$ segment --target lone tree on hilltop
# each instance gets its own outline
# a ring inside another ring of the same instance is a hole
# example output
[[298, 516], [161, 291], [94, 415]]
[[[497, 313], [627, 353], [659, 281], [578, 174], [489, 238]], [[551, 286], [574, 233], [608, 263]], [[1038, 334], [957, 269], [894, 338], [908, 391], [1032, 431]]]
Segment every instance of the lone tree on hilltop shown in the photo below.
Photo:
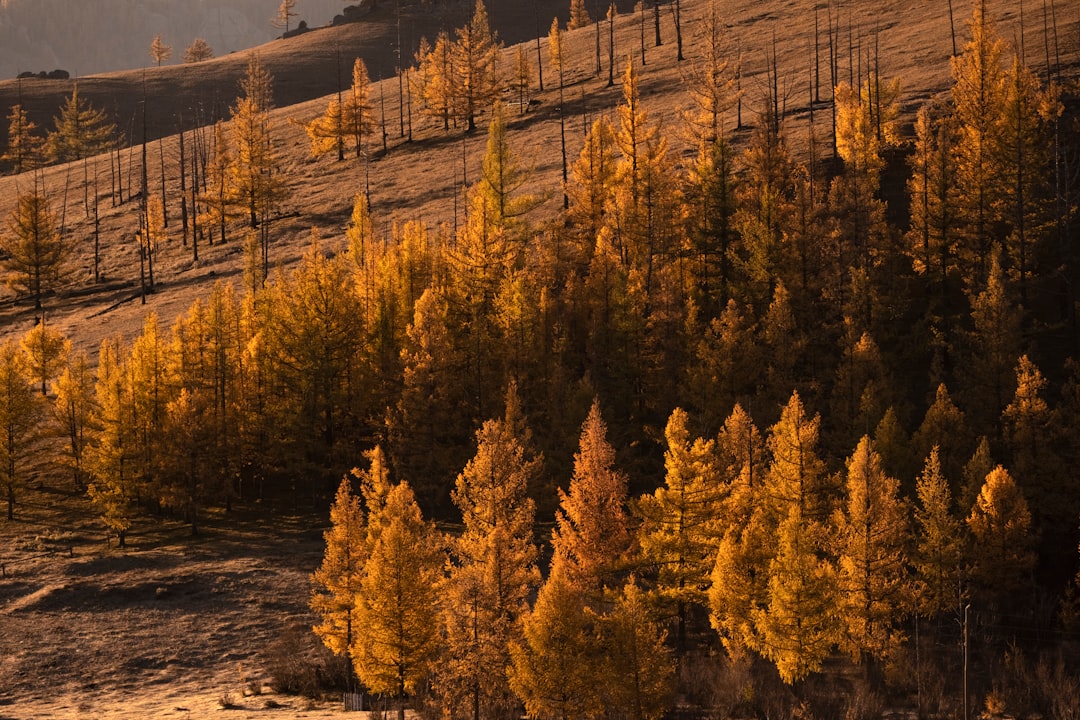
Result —
[[296, 0], [281, 0], [281, 3], [275, 15], [272, 19], [272, 23], [274, 27], [284, 29], [286, 34], [290, 31], [290, 19], [298, 15], [293, 11], [296, 4]]
[[203, 38], [195, 38], [185, 51], [183, 58], [184, 63], [197, 63], [212, 58], [214, 53], [210, 45]]
[[171, 57], [173, 49], [171, 45], [164, 44], [160, 34], [157, 34], [153, 39], [150, 48], [149, 54], [154, 61], [156, 66], [160, 67], [161, 63]]

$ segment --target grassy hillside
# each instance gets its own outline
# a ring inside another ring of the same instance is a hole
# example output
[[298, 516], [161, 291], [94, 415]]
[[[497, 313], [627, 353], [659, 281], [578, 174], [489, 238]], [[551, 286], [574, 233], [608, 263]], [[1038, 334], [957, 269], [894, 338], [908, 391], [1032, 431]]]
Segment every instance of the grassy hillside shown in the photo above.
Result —
[[[96, 513], [50, 456], [36, 457], [16, 520], [0, 526], [0, 688], [0, 717], [204, 717], [228, 705], [241, 706], [235, 717], [276, 717], [282, 704], [291, 717], [335, 717], [330, 706], [267, 693], [283, 658], [319, 658], [310, 629], [308, 577], [320, 558], [324, 498], [281, 487], [284, 498], [261, 498], [252, 486], [231, 511], [207, 509], [199, 538], [188, 538], [186, 525], [164, 513], [132, 531], [125, 553], [108, 547]], [[463, 216], [461, 187], [478, 179], [485, 133], [466, 135], [413, 112], [411, 141], [393, 72], [398, 25], [392, 4], [384, 0], [366, 21], [269, 43], [257, 51], [275, 80], [274, 134], [290, 193], [270, 225], [270, 262], [276, 267], [293, 268], [316, 230], [327, 248], [340, 250], [356, 193], [368, 188], [380, 232], [407, 219], [451, 226]], [[66, 287], [44, 301], [48, 322], [92, 355], [105, 337], [138, 335], [147, 312], [157, 312], [164, 329], [221, 279], [239, 285], [244, 268], [238, 227], [229, 243], [201, 246], [198, 262], [179, 239], [179, 203], [169, 200], [169, 239], [158, 252], [155, 292], [143, 299], [139, 293], [138, 204], [128, 196], [140, 173], [141, 147], [121, 151], [125, 198], [122, 204], [109, 195], [111, 159], [103, 158], [46, 169], [41, 177], [69, 235], [79, 243]], [[683, 78], [702, 51], [696, 36], [706, 2], [683, 0], [684, 61], [679, 63], [670, 8], [661, 13], [662, 46], [654, 44], [652, 18], [625, 12], [615, 18], [616, 84], [610, 87], [605, 24], [601, 73], [596, 74], [594, 27], [568, 33], [564, 97], [568, 153], [575, 158], [590, 123], [622, 102], [617, 79], [629, 55], [639, 64], [643, 105], [663, 128], [677, 160], [688, 164], [695, 152], [682, 128], [680, 109], [688, 105]], [[726, 122], [734, 146], [745, 148], [770, 92], [766, 57], [774, 52], [784, 129], [795, 156], [806, 158], [815, 65], [827, 77], [825, 47], [814, 62], [815, 25], [823, 30], [833, 8], [797, 0], [735, 0], [724, 4], [731, 59], [742, 64], [742, 128], [735, 128], [739, 107], [730, 107]], [[235, 97], [247, 56], [234, 54], [195, 65], [83, 78], [79, 90], [138, 137], [143, 97], [147, 102], [149, 184], [156, 193], [162, 157], [170, 199], [179, 188], [177, 123], [198, 107], [205, 120], [224, 113]], [[837, 64], [842, 80], [860, 70], [875, 49], [882, 76], [901, 80], [903, 131], [909, 141], [914, 110], [946, 93], [950, 83], [950, 24], [945, 3], [923, 0], [885, 5], [862, 0], [842, 6]], [[567, 2], [492, 0], [489, 14], [502, 40], [524, 40], [534, 63], [536, 26], [541, 26], [545, 90], [533, 87], [534, 104], [521, 113], [508, 93], [509, 141], [529, 169], [528, 191], [541, 199], [529, 218], [539, 226], [561, 210], [559, 103], [547, 57], [546, 29]], [[302, 124], [322, 112], [336, 88], [339, 52], [345, 67], [361, 55], [378, 82], [373, 95], [377, 118], [385, 117], [387, 151], [376, 142], [367, 161], [313, 158]], [[403, 47], [463, 21], [472, 4], [450, 2], [432, 5], [402, 3]], [[0, 83], [0, 108], [21, 97], [43, 126], [71, 85], [36, 80]], [[0, 339], [24, 334], [41, 317], [28, 300], [0, 289]], [[1059, 7], [1057, 49], [1065, 76], [1075, 79], [1080, 62], [1080, 20]], [[1042, 15], [1028, 11], [1025, 35], [1029, 64], [1038, 71], [1052, 38], [1044, 37]], [[99, 177], [101, 282], [93, 282], [91, 192], [83, 178]], [[1019, 36], [1019, 10], [1011, 0], [987, 0], [1002, 37]], [[813, 109], [813, 130], [824, 153], [830, 124], [829, 89], [821, 85]], [[35, 180], [26, 175], [0, 178], [0, 219], [9, 215], [19, 192]], [[967, 8], [956, 8], [957, 45], [966, 41]], [[894, 174], [883, 192], [898, 199], [905, 195]], [[659, 429], [650, 427], [643, 445], [658, 446]], [[567, 406], [576, 386], [556, 388]], [[515, 49], [508, 47], [501, 66], [511, 67]]]

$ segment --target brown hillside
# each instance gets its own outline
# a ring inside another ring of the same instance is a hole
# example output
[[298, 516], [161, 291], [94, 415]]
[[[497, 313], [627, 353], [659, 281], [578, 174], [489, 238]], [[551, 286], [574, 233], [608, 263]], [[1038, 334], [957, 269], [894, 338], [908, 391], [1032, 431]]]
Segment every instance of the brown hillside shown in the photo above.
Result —
[[[453, 224], [455, 194], [463, 179], [475, 178], [485, 142], [482, 132], [463, 138], [459, 131], [448, 134], [415, 112], [412, 143], [404, 141], [396, 78], [379, 82], [373, 95], [377, 116], [384, 100], [389, 152], [371, 146], [369, 164], [311, 159], [305, 131], [289, 120], [307, 120], [319, 114], [336, 86], [336, 47], [362, 54], [374, 68], [392, 68], [395, 25], [390, 3], [382, 3], [366, 22], [320, 30], [260, 47], [258, 56], [274, 75], [276, 134], [292, 192], [272, 230], [272, 262], [281, 265], [298, 257], [315, 226], [326, 242], [342, 237], [355, 194], [369, 184], [373, 210], [388, 232], [391, 222], [412, 219]], [[197, 266], [180, 243], [175, 221], [170, 228], [171, 243], [159, 252], [156, 271], [157, 289], [144, 308], [138, 301], [137, 211], [133, 202], [115, 206], [108, 193], [109, 161], [100, 157], [87, 165], [53, 167], [45, 172], [45, 184], [58, 213], [65, 204], [66, 230], [79, 246], [69, 287], [47, 303], [46, 312], [81, 347], [93, 351], [106, 334], [135, 334], [147, 309], [151, 308], [167, 323], [219, 278], [238, 276], [241, 254], [238, 243], [202, 248]], [[879, 5], [868, 1], [846, 6], [841, 16], [840, 77], [844, 80], [870, 52], [876, 30], [882, 76], [902, 80], [904, 109], [909, 118], [919, 105], [948, 89], [950, 42], [947, 9], [937, 2]], [[745, 138], [766, 94], [765, 59], [775, 36], [780, 90], [790, 146], [805, 147], [816, 6], [797, 2], [742, 2], [727, 5], [733, 63], [741, 51], [743, 74], [742, 131], [732, 132], [736, 143]], [[612, 111], [621, 98], [617, 80], [628, 53], [639, 64], [641, 51], [639, 15], [623, 13], [616, 20], [616, 86], [607, 88], [607, 41], [603, 36], [603, 73], [596, 77], [593, 27], [568, 34], [565, 96], [569, 121], [568, 154], [576, 156], [589, 115]], [[688, 104], [681, 77], [697, 53], [693, 31], [707, 4], [702, 0], [684, 0], [683, 10], [686, 63], [676, 63], [672, 13], [661, 13], [663, 46], [654, 47], [651, 12], [646, 15], [646, 63], [639, 78], [644, 105], [663, 123], [676, 151], [683, 145], [678, 109]], [[234, 100], [247, 55], [220, 58], [194, 65], [145, 70], [148, 97], [153, 98], [150, 116], [163, 132], [175, 127], [175, 118], [199, 101], [223, 110]], [[544, 93], [533, 92], [539, 104], [525, 115], [512, 115], [512, 141], [534, 172], [533, 191], [550, 199], [536, 212], [538, 217], [554, 209], [560, 169], [556, 94], [548, 67]], [[131, 128], [141, 97], [143, 71], [82, 79], [80, 93], [96, 88], [126, 103]], [[436, 28], [459, 24], [471, 3], [457, 2], [435, 6], [406, 5], [414, 35], [434, 35]], [[83, 174], [93, 175], [95, 162], [103, 185], [100, 198], [103, 285], [92, 283], [92, 223], [84, 201]], [[533, 37], [537, 22], [531, 6], [505, 1], [492, 3], [491, 18], [501, 38]], [[7, 332], [22, 333], [34, 322], [35, 313], [5, 291], [1, 291], [0, 321]], [[1058, 46], [1064, 67], [1075, 67], [1080, 53], [1080, 20], [1059, 19]], [[999, 0], [986, 3], [1004, 38], [1018, 32], [1018, 13], [1011, 2]], [[0, 177], [0, 216], [6, 218], [26, 177]], [[172, 198], [178, 185], [178, 140], [170, 136], [162, 146]], [[825, 153], [829, 130], [828, 88], [822, 88], [815, 118], [816, 134]], [[1025, 21], [1028, 48], [1043, 48], [1042, 19], [1029, 13]], [[138, 182], [140, 154], [136, 147], [124, 152], [125, 187]], [[33, 102], [59, 102], [64, 91], [49, 97], [46, 80], [23, 85], [40, 91]], [[155, 143], [149, 151], [149, 182], [156, 188], [160, 153]], [[967, 19], [956, 14], [958, 48], [965, 42]], [[827, 79], [827, 50], [820, 50], [821, 77]], [[179, 200], [170, 200], [169, 216], [177, 220]], [[15, 82], [0, 83], [0, 92], [15, 92]], [[816, 11], [820, 28], [826, 24], [824, 5]], [[538, 7], [551, 10], [564, 4], [545, 0]], [[513, 47], [504, 51], [504, 66], [510, 67]], [[1040, 54], [1028, 62], [1041, 69]], [[728, 121], [734, 126], [736, 107], [732, 107]], [[546, 31], [542, 53], [546, 66]]]
[[[310, 511], [312, 497], [293, 497], [281, 512], [245, 497], [233, 514], [208, 510], [200, 538], [192, 540], [180, 522], [159, 518], [133, 528], [125, 554], [105, 547], [102, 528], [85, 499], [70, 490], [71, 482], [43, 457], [19, 503], [18, 519], [0, 526], [0, 718], [216, 717], [225, 701], [241, 707], [226, 717], [338, 717], [327, 705], [278, 696], [243, 695], [244, 690], [263, 692], [273, 660], [298, 656], [312, 646], [308, 577], [322, 553], [319, 533], [327, 518]], [[392, 73], [397, 24], [388, 0], [367, 21], [270, 43], [257, 51], [275, 77], [274, 127], [291, 193], [271, 227], [271, 262], [285, 268], [301, 254], [315, 227], [328, 247], [339, 248], [355, 195], [369, 185], [373, 212], [387, 236], [392, 223], [410, 219], [453, 225], [461, 184], [477, 179], [485, 133], [447, 132], [414, 112], [412, 142], [403, 137], [397, 79], [386, 79], [375, 89], [376, 115], [384, 98], [388, 151], [372, 146], [369, 161], [312, 159], [307, 135], [292, 119], [306, 121], [320, 113], [336, 86], [336, 57], [365, 56], [373, 77]], [[156, 260], [157, 291], [140, 302], [136, 203], [127, 199], [127, 191], [138, 178], [141, 153], [138, 147], [123, 151], [125, 203], [115, 203], [108, 191], [110, 162], [103, 158], [48, 169], [42, 174], [47, 191], [77, 248], [69, 284], [45, 301], [49, 321], [91, 353], [109, 335], [135, 336], [148, 310], [157, 312], [164, 327], [220, 280], [238, 282], [243, 270], [238, 227], [227, 243], [201, 247], [197, 263], [179, 239], [179, 201], [169, 200], [170, 238]], [[725, 3], [733, 62], [741, 50], [744, 72], [743, 130], [731, 130], [736, 144], [746, 141], [765, 93], [765, 57], [774, 39], [789, 142], [804, 153], [808, 126], [815, 15], [825, 27], [825, 4], [799, 0], [735, 0]], [[882, 76], [901, 79], [905, 114], [948, 90], [951, 41], [946, 3], [923, 0], [886, 3], [852, 0], [841, 11], [844, 41], [839, 60], [843, 79], [872, 46], [876, 30]], [[196, 104], [223, 109], [231, 103], [247, 57], [235, 54], [198, 65], [145, 70], [154, 134], [164, 137], [148, 147], [150, 186], [156, 192], [160, 156], [164, 156], [170, 198], [178, 188], [176, 118]], [[687, 61], [678, 64], [672, 16], [664, 6], [661, 47], [654, 47], [650, 16], [640, 94], [653, 119], [662, 122], [675, 154], [687, 155], [677, 109], [687, 104], [681, 76], [699, 52], [693, 31], [707, 0], [682, 0]], [[545, 200], [533, 213], [538, 224], [561, 208], [558, 98], [549, 69], [543, 39], [544, 92], [533, 91], [538, 103], [523, 114], [510, 104], [510, 141], [533, 172], [531, 191]], [[609, 87], [605, 34], [602, 74], [595, 76], [593, 27], [569, 33], [565, 100], [569, 154], [576, 157], [589, 118], [612, 111], [621, 98], [619, 86]], [[538, 14], [544, 34], [556, 9], [565, 15], [566, 0], [492, 0], [490, 16], [504, 41], [535, 38]], [[143, 72], [84, 78], [79, 87], [101, 107], [116, 109], [129, 127], [142, 99]], [[472, 6], [463, 1], [429, 6], [402, 4], [409, 40], [461, 22]], [[1058, 48], [1066, 74], [1075, 80], [1080, 61], [1080, 21], [1072, 7], [1058, 13]], [[0, 339], [25, 333], [38, 315], [27, 301], [2, 288], [0, 295]], [[84, 175], [100, 175], [102, 282], [93, 283], [92, 231]], [[625, 13], [616, 19], [617, 70], [641, 55], [639, 16]], [[22, 84], [23, 98], [46, 118], [71, 85], [33, 81]], [[1017, 6], [1012, 0], [986, 0], [1003, 38], [1019, 35]], [[1029, 64], [1043, 71], [1043, 18], [1028, 10], [1026, 36]], [[18, 194], [33, 178], [0, 177], [0, 219], [8, 216]], [[829, 91], [823, 87], [814, 113], [821, 154], [828, 149]], [[957, 45], [965, 41], [967, 11], [957, 4]], [[5, 108], [19, 88], [0, 82], [0, 104]], [[301, 648], [280, 644], [294, 628], [304, 637]]]

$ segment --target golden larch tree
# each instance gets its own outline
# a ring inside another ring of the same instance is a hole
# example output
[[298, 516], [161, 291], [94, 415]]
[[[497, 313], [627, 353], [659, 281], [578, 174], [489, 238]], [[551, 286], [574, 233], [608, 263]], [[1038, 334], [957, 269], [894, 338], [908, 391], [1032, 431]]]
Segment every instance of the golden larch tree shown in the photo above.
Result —
[[405, 481], [390, 488], [379, 511], [369, 517], [369, 527], [375, 529], [376, 538], [369, 550], [357, 598], [357, 633], [350, 648], [357, 676], [371, 692], [394, 695], [398, 700], [398, 720], [405, 719], [405, 696], [413, 693], [428, 675], [438, 652], [439, 635], [437, 589], [445, 561], [439, 536], [433, 524], [423, 519], [411, 488]]
[[33, 389], [34, 380], [26, 356], [15, 340], [10, 338], [0, 346], [0, 479], [6, 495], [8, 521], [13, 520], [17, 493], [25, 484], [23, 464], [29, 455], [33, 442], [40, 430], [40, 423], [45, 407], [43, 397]]
[[540, 461], [527, 451], [524, 440], [507, 419], [487, 420], [476, 434], [477, 452], [458, 476], [451, 498], [461, 512], [464, 528], [452, 548], [452, 562], [442, 594], [444, 598], [444, 651], [433, 686], [444, 705], [462, 708], [462, 714], [475, 720], [506, 713], [517, 704], [506, 675], [512, 643], [521, 641], [521, 614], [527, 610], [528, 596], [538, 584], [537, 551], [533, 541], [534, 503], [528, 496], [528, 486], [537, 479]]

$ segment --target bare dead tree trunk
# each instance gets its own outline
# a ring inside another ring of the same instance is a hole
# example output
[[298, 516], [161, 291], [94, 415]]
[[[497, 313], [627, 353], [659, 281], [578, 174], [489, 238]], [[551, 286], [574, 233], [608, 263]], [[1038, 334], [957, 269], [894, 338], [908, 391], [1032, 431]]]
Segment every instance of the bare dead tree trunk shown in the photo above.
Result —
[[676, 34], [677, 48], [677, 61], [681, 62], [685, 60], [683, 49], [683, 41], [681, 31], [681, 0], [675, 0], [673, 7], [673, 17]]
[[599, 78], [602, 72], [601, 53], [601, 24], [599, 10], [599, 0], [593, 2], [593, 8], [595, 31], [595, 48], [596, 76]]
[[607, 87], [612, 87], [614, 84], [614, 59], [615, 55], [614, 28], [615, 6], [613, 1], [609, 6], [608, 14], [609, 40], [609, 74]]
[[645, 31], [645, 0], [639, 0], [640, 39], [641, 51], [641, 59], [643, 68], [646, 64]]
[[179, 115], [179, 158], [180, 192], [181, 215], [182, 229], [182, 243], [184, 248], [188, 248], [188, 237], [189, 227], [187, 201], [187, 175], [185, 145], [185, 134], [182, 115]]
[[538, 79], [539, 91], [543, 92], [544, 88], [543, 77], [543, 71], [541, 45], [541, 36], [538, 11], [537, 12], [536, 7], [534, 4], [534, 18], [536, 25], [536, 49], [537, 59]]
[[655, 46], [659, 48], [662, 44], [660, 25], [660, 17], [659, 0], [653, 0], [654, 31], [655, 39]]

